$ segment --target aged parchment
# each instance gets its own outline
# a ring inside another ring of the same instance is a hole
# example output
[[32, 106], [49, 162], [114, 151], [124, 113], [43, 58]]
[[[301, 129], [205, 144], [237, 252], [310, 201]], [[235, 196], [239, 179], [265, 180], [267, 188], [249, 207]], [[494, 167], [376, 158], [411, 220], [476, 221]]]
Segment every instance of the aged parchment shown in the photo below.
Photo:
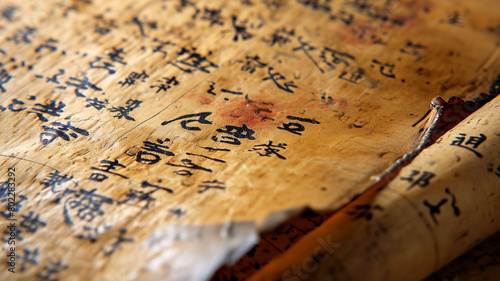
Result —
[[[2, 262], [0, 278], [82, 280], [207, 279], [222, 264], [236, 260], [258, 241], [257, 232], [268, 230], [308, 207], [318, 211], [337, 210], [367, 190], [384, 170], [413, 148], [418, 126], [412, 127], [426, 112], [433, 97], [475, 97], [491, 83], [500, 71], [498, 1], [492, 1], [256, 1], [78, 1], [1, 1], [0, 92], [2, 192], [4, 251], [16, 253], [15, 275], [7, 270], [11, 267]], [[10, 182], [15, 182], [15, 211], [10, 211], [8, 203]], [[15, 219], [15, 251], [10, 250], [10, 219]], [[454, 111], [443, 120], [454, 123], [465, 117]]]
[[498, 219], [499, 197], [497, 193], [500, 186], [498, 169], [500, 150], [500, 118], [498, 114], [500, 99], [496, 98], [448, 132], [433, 145], [426, 149], [399, 173], [397, 177], [381, 190], [372, 189], [364, 194], [328, 219], [323, 225], [309, 234], [309, 239], [302, 239], [285, 254], [273, 260], [262, 270], [256, 273], [250, 280], [298, 280], [302, 279], [319, 280], [420, 280], [496, 232], [500, 226]]

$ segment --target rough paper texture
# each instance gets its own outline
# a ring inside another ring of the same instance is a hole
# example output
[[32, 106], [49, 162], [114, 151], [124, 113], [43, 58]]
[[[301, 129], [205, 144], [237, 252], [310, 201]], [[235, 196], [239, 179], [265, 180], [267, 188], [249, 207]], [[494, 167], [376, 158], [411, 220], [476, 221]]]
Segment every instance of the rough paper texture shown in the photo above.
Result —
[[[317, 210], [337, 210], [365, 191], [377, 176], [412, 148], [418, 128], [410, 126], [423, 116], [434, 96], [474, 97], [493, 81], [500, 67], [498, 1], [287, 1], [272, 0], [220, 1], [119, 1], [1, 1], [0, 6], [0, 116], [3, 129], [0, 133], [2, 229], [6, 231], [3, 251], [10, 253], [8, 219], [15, 219], [15, 276], [1, 263], [0, 279], [140, 280], [148, 276], [173, 280], [206, 278], [222, 264], [233, 261], [256, 241], [256, 232], [272, 228], [307, 207]], [[15, 212], [8, 209], [9, 192], [15, 192]], [[181, 265], [176, 259], [179, 254], [188, 255]], [[195, 267], [203, 268], [204, 273], [194, 273]], [[8, 190], [14, 182], [16, 192]]]

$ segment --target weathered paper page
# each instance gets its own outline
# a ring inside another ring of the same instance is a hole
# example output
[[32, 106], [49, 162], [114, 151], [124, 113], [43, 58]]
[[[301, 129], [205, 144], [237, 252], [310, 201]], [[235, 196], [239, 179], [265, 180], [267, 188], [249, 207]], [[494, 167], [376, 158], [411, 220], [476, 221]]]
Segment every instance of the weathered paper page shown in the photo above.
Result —
[[[475, 97], [493, 82], [500, 69], [498, 1], [280, 1], [276, 0], [214, 1], [90, 1], [5, 1], [0, 2], [0, 117], [2, 123], [0, 161], [4, 252], [8, 262], [1, 265], [0, 279], [91, 280], [200, 280], [209, 278], [220, 265], [235, 261], [257, 242], [259, 231], [269, 230], [308, 207], [317, 211], [338, 210], [372, 186], [376, 178], [398, 159], [414, 149], [419, 127], [411, 127], [428, 111], [430, 101], [438, 95], [447, 100], [452, 96]], [[465, 110], [444, 116], [445, 122], [456, 123], [478, 108], [480, 103], [470, 103]]]

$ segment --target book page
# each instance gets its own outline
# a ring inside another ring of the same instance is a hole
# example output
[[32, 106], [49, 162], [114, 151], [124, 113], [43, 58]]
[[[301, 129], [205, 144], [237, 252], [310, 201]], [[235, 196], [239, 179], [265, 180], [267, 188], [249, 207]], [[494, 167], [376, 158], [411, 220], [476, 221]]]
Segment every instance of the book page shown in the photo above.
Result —
[[[318, 212], [338, 210], [376, 184], [378, 176], [414, 149], [421, 136], [418, 121], [428, 112], [430, 102], [438, 95], [447, 101], [452, 96], [470, 100], [486, 90], [500, 72], [498, 1], [291, 1], [269, 0], [220, 1], [108, 1], [87, 0], [7, 1], [0, 2], [0, 116], [3, 129], [0, 133], [1, 201], [4, 258], [13, 264], [1, 263], [0, 279], [89, 280], [207, 280], [222, 265], [236, 261], [258, 242], [260, 232], [268, 231], [308, 208]], [[443, 117], [445, 124], [456, 124], [481, 106], [473, 101]]]

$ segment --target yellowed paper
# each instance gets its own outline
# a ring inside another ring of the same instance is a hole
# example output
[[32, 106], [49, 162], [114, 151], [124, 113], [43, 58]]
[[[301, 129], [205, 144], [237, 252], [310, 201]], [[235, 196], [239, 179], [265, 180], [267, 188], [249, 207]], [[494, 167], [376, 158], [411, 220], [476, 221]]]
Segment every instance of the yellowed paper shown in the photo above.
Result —
[[[259, 231], [271, 229], [307, 207], [317, 210], [336, 210], [364, 192], [385, 169], [413, 149], [413, 140], [419, 128], [410, 126], [425, 114], [430, 100], [440, 94], [445, 100], [452, 96], [474, 97], [494, 80], [500, 68], [498, 33], [497, 1], [376, 1], [368, 4], [358, 1], [62, 1], [1, 1], [0, 81], [1, 157], [2, 179], [2, 229], [6, 230], [4, 252], [16, 254], [15, 276], [2, 262], [0, 278], [30, 279], [34, 278], [88, 280], [141, 280], [146, 277], [169, 280], [206, 279], [221, 265], [232, 262], [254, 245]], [[15, 183], [15, 211], [8, 210], [10, 181]], [[10, 219], [16, 219], [14, 251], [10, 251]]]

